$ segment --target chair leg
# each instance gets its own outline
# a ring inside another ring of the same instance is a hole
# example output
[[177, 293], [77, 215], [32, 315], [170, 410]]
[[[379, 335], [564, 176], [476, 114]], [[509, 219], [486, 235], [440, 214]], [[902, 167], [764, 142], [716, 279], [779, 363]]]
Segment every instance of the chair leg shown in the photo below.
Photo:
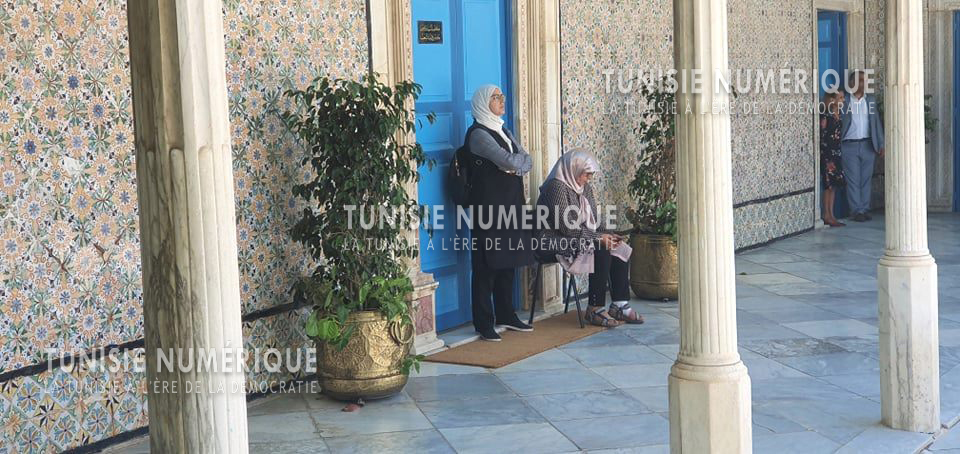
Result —
[[581, 306], [580, 297], [575, 285], [575, 280], [571, 278], [570, 281], [571, 292], [573, 293], [576, 304], [577, 311], [578, 315], [578, 318], [581, 329], [585, 328]]
[[564, 271], [562, 277], [562, 284], [563, 288], [562, 292], [562, 296], [564, 304], [564, 314], [568, 313], [569, 307], [569, 280], [568, 275], [566, 271]]
[[542, 277], [542, 266], [537, 263], [533, 287], [533, 295], [531, 299], [531, 305], [529, 319], [528, 324], [533, 325], [534, 316], [537, 300], [538, 291], [540, 286], [540, 281]]

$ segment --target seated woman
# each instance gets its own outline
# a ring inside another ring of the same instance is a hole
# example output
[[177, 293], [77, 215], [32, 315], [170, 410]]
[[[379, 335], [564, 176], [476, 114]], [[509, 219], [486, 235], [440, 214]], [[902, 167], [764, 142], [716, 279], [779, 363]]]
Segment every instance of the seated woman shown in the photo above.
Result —
[[[540, 231], [540, 254], [554, 254], [563, 268], [574, 274], [589, 273], [589, 307], [584, 318], [591, 324], [606, 327], [614, 327], [626, 323], [643, 323], [643, 317], [629, 306], [628, 258], [629, 248], [618, 234], [597, 230], [602, 225], [589, 181], [599, 169], [597, 161], [590, 153], [580, 150], [573, 150], [562, 155], [541, 187], [537, 204], [546, 207], [548, 227]], [[612, 302], [608, 311], [604, 306], [609, 282]]]

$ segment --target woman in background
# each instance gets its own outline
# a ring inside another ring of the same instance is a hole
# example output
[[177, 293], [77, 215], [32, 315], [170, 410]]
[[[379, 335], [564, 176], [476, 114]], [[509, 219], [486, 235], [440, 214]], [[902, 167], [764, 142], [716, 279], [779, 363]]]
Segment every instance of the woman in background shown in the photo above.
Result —
[[823, 208], [822, 219], [824, 223], [833, 227], [842, 227], [846, 225], [838, 221], [833, 212], [837, 189], [845, 185], [845, 180], [842, 168], [841, 153], [841, 109], [843, 98], [839, 92], [832, 91], [825, 93], [820, 115], [820, 165], [823, 183]]

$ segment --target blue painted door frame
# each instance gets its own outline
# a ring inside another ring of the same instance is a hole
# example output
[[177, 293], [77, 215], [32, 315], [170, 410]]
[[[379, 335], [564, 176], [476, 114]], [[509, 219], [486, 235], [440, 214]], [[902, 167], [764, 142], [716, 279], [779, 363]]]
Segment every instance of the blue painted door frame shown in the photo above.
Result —
[[[826, 71], [831, 69], [836, 71], [840, 78], [839, 92], [843, 93], [845, 72], [848, 68], [847, 55], [847, 13], [836, 11], [818, 10], [818, 40], [819, 92], [821, 100], [827, 86], [832, 85], [833, 78], [825, 80], [823, 76]], [[845, 189], [839, 187], [836, 191], [834, 207], [834, 215], [838, 218], [845, 217], [849, 211]], [[818, 184], [823, 187], [822, 178], [818, 175]]]
[[[417, 118], [422, 121], [417, 130], [417, 139], [434, 165], [421, 167], [421, 179], [418, 185], [419, 203], [430, 206], [443, 206], [443, 228], [434, 229], [432, 238], [424, 228], [420, 233], [421, 268], [426, 273], [431, 273], [439, 285], [435, 295], [435, 312], [438, 332], [470, 322], [471, 318], [470, 282], [471, 271], [469, 250], [452, 246], [460, 239], [469, 238], [469, 229], [456, 229], [456, 207], [449, 198], [445, 177], [454, 151], [463, 144], [464, 134], [472, 123], [471, 102], [474, 91], [482, 84], [494, 84], [500, 87], [507, 99], [507, 127], [512, 116], [510, 74], [509, 4], [507, 0], [412, 0], [414, 80], [424, 87], [416, 106]], [[436, 115], [436, 122], [431, 125], [424, 118], [432, 112]]]
[[955, 185], [953, 192], [953, 207], [954, 211], [960, 211], [960, 140], [957, 139], [960, 135], [960, 94], [958, 88], [960, 85], [960, 57], [960, 11], [955, 11], [954, 16], [954, 78], [953, 82], [954, 92], [953, 120], [954, 154], [954, 167], [953, 171]]

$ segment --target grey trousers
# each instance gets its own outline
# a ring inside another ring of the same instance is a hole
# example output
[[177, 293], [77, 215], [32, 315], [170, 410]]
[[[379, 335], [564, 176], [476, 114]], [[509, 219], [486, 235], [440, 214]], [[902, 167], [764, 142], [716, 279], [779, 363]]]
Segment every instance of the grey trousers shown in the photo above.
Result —
[[864, 140], [856, 142], [842, 142], [841, 147], [841, 156], [843, 169], [846, 180], [846, 192], [851, 216], [869, 211], [871, 196], [871, 185], [876, 155], [871, 140]]

